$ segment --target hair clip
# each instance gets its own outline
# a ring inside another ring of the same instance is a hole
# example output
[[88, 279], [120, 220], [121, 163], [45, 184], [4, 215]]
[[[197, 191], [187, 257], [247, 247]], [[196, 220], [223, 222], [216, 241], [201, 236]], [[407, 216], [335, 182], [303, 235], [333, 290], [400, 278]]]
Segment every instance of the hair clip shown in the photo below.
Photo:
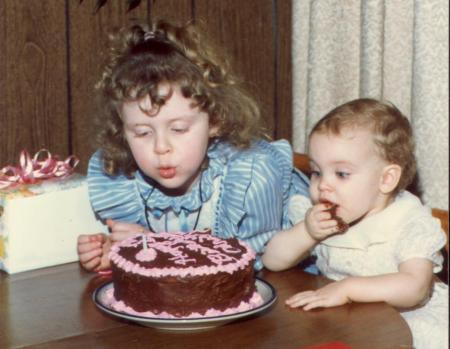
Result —
[[144, 41], [150, 40], [156, 38], [156, 33], [153, 31], [149, 31], [144, 33]]

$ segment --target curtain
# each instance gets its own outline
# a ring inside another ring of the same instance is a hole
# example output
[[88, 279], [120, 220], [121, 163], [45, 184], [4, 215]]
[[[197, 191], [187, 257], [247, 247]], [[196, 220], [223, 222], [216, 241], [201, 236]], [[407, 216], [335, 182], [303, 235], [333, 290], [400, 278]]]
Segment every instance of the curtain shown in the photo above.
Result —
[[449, 103], [448, 84], [449, 34], [448, 30], [449, 8], [447, 0], [293, 0], [293, 145], [296, 152], [306, 152], [308, 134], [315, 122], [333, 108], [352, 99], [367, 97], [389, 100], [397, 106], [409, 119], [414, 130], [419, 181], [424, 203], [431, 207], [448, 209], [448, 184], [449, 180], [448, 163], [448, 139]]

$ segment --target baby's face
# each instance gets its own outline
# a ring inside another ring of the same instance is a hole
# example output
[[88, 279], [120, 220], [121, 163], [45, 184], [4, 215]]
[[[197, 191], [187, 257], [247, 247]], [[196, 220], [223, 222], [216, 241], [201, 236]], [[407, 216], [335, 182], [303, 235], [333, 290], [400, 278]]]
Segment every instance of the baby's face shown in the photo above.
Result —
[[[150, 116], [143, 110], [150, 110], [152, 106], [150, 98], [146, 97], [139, 101], [127, 102], [123, 105], [120, 113], [124, 124], [124, 133], [136, 162], [142, 171], [161, 185], [162, 189], [174, 195], [181, 195], [188, 191], [199, 177], [201, 167], [206, 155], [209, 139], [212, 134], [209, 124], [209, 115], [192, 106], [192, 100], [185, 98], [177, 87], [174, 87], [172, 95], [160, 109], [156, 115]], [[160, 94], [168, 93], [169, 86], [162, 85]]]
[[337, 205], [336, 214], [346, 222], [351, 223], [361, 218], [379, 211], [385, 207], [385, 198], [380, 191], [379, 187], [383, 169], [388, 164], [377, 155], [370, 131], [362, 129], [351, 128], [343, 130], [339, 136], [329, 133], [315, 133], [310, 137], [309, 146], [309, 154], [312, 172], [310, 190], [311, 197], [314, 203], [321, 201], [329, 201]]

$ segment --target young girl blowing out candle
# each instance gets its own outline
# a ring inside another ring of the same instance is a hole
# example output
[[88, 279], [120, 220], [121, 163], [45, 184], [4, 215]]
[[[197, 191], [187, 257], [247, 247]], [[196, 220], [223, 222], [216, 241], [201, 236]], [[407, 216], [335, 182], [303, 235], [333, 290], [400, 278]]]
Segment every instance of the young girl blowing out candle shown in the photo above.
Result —
[[[232, 74], [222, 58], [206, 40], [195, 25], [176, 26], [164, 21], [159, 21], [152, 24], [138, 24], [124, 28], [114, 36], [110, 50], [110, 58], [104, 69], [102, 78], [98, 85], [104, 111], [100, 117], [99, 142], [100, 148], [91, 158], [88, 171], [89, 194], [93, 208], [100, 217], [107, 220], [112, 233], [107, 236], [101, 234], [81, 235], [78, 240], [78, 254], [82, 266], [88, 270], [100, 271], [110, 267], [107, 255], [111, 243], [141, 231], [166, 232], [200, 230], [211, 228], [213, 234], [223, 238], [236, 237], [246, 242], [258, 253], [262, 253], [265, 244], [275, 233], [291, 226], [287, 210], [290, 197], [294, 195], [307, 195], [308, 179], [292, 167], [292, 150], [286, 141], [269, 142], [265, 140], [258, 106]], [[258, 257], [254, 268], [259, 269], [263, 266]]]

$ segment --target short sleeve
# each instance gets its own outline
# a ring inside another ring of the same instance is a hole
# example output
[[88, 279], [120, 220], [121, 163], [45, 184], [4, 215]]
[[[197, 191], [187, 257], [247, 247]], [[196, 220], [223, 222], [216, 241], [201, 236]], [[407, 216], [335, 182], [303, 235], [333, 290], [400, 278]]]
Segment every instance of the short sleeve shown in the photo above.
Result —
[[87, 177], [89, 196], [93, 209], [100, 218], [105, 219], [109, 218], [132, 223], [137, 223], [144, 224], [144, 218], [142, 205], [138, 199], [138, 192], [136, 186], [135, 180], [122, 175], [114, 176], [110, 176], [103, 171], [103, 162], [101, 158], [101, 152], [97, 151], [91, 158], [89, 162]]
[[[288, 216], [287, 212], [290, 195], [296, 191], [307, 192], [307, 183], [294, 190], [293, 185], [293, 171], [292, 158], [288, 159], [290, 154], [281, 152], [269, 143], [265, 142], [259, 144], [254, 148], [242, 153], [230, 161], [224, 181], [220, 211], [219, 236], [229, 237], [234, 236], [248, 243], [258, 255], [262, 253], [267, 242], [275, 233], [288, 226]], [[255, 265], [255, 269], [262, 269], [262, 264], [258, 258]]]
[[440, 251], [446, 243], [446, 237], [441, 228], [440, 221], [430, 215], [421, 215], [410, 220], [404, 227], [396, 247], [396, 257], [399, 264], [409, 259], [416, 258], [424, 258], [433, 262], [433, 272], [438, 272], [442, 269], [443, 257]]

